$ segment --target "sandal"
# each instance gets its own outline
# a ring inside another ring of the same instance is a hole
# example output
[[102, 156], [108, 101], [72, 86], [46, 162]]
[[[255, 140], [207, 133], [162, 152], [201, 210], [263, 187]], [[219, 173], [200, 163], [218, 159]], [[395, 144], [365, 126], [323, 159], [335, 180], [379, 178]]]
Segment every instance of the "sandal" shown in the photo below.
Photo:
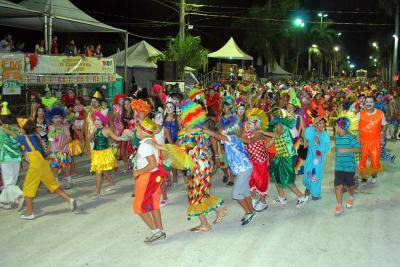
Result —
[[204, 226], [200, 226], [202, 225], [195, 227], [189, 230], [192, 232], [198, 233], [199, 232], [207, 232], [211, 230], [211, 226], [210, 225]]
[[227, 216], [228, 212], [227, 208], [223, 208], [222, 215], [220, 216], [217, 215], [217, 217], [214, 221], [213, 224], [218, 224], [222, 223], [223, 218]]

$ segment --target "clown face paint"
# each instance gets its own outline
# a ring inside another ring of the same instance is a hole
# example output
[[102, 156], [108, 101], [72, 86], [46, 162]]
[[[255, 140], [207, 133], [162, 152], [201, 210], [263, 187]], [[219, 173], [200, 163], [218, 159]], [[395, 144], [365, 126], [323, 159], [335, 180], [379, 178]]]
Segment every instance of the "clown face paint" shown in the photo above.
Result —
[[58, 115], [55, 115], [52, 120], [53, 124], [58, 125], [60, 125], [62, 120], [62, 117]]
[[162, 113], [157, 113], [155, 116], [154, 121], [156, 125], [161, 126], [163, 125], [163, 120], [164, 122], [163, 115]]
[[239, 106], [237, 112], [238, 115], [241, 116], [245, 113], [245, 107], [243, 106]]
[[365, 106], [366, 110], [371, 111], [372, 111], [375, 105], [374, 100], [373, 98], [369, 97], [365, 100]]
[[121, 98], [118, 100], [118, 104], [122, 106], [124, 104], [124, 100], [125, 99]]
[[98, 128], [102, 128], [103, 127], [103, 123], [99, 117], [95, 117], [95, 121], [94, 122], [96, 127]]
[[38, 116], [40, 117], [44, 116], [44, 112], [43, 108], [38, 108], [37, 113]]
[[173, 104], [169, 103], [167, 103], [166, 106], [166, 113], [169, 114], [174, 113], [175, 111], [175, 106]]

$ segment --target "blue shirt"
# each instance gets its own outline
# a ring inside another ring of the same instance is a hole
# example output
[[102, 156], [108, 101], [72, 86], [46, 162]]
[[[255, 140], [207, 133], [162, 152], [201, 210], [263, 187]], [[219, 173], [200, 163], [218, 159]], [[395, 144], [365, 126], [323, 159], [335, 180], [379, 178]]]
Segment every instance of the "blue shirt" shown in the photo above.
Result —
[[225, 145], [225, 153], [227, 157], [227, 161], [230, 168], [232, 172], [235, 176], [242, 172], [244, 172], [252, 169], [252, 165], [249, 159], [247, 152], [243, 143], [240, 139], [233, 135], [226, 135], [227, 138], [228, 136], [229, 141], [225, 142], [225, 141], [220, 142]]
[[30, 136], [24, 135], [18, 135], [17, 137], [17, 141], [21, 144], [22, 148], [22, 152], [25, 154], [27, 152], [32, 152], [32, 151], [26, 140], [28, 137], [32, 145], [35, 150], [40, 152], [45, 159], [46, 156], [40, 144], [39, 137], [35, 135], [28, 135]]
[[335, 143], [336, 147], [336, 165], [335, 170], [339, 171], [350, 172], [355, 172], [356, 168], [355, 154], [354, 152], [350, 152], [340, 153], [338, 151], [339, 148], [360, 148], [360, 145], [358, 139], [353, 135], [349, 133], [348, 133], [344, 135], [342, 135], [336, 134], [336, 139]]

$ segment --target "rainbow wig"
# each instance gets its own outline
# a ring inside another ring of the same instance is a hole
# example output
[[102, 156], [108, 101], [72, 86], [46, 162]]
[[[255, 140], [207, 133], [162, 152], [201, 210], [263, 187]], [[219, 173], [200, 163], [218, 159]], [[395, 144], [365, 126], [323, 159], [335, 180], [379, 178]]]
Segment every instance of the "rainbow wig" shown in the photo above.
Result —
[[190, 100], [185, 100], [180, 107], [181, 108], [181, 112], [180, 117], [184, 126], [186, 127], [193, 128], [201, 126], [206, 120], [206, 112], [202, 107], [200, 104], [193, 102]]
[[108, 125], [109, 121], [107, 116], [105, 116], [102, 112], [98, 111], [94, 112], [93, 111], [92, 118], [94, 121], [96, 117], [100, 119], [102, 122], [104, 126]]

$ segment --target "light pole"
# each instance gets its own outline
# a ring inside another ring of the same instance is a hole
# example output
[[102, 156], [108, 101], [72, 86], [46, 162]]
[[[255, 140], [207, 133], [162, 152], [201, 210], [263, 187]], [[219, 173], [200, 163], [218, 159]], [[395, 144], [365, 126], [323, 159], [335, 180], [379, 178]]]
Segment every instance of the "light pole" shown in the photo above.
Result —
[[321, 12], [319, 12], [318, 15], [320, 18], [320, 25], [322, 29], [323, 22], [323, 18], [325, 18], [329, 15], [327, 14], [325, 14]]
[[334, 74], [336, 71], [337, 69], [338, 71], [338, 52], [340, 51], [340, 47], [336, 45], [336, 46], [333, 47], [333, 49], [335, 52], [335, 58], [334, 58], [335, 60], [332, 76], [334, 76]]
[[311, 72], [311, 64], [312, 66], [311, 58], [311, 54], [313, 53], [317, 53], [319, 52], [318, 47], [316, 44], [313, 44], [308, 50], [308, 72]]

